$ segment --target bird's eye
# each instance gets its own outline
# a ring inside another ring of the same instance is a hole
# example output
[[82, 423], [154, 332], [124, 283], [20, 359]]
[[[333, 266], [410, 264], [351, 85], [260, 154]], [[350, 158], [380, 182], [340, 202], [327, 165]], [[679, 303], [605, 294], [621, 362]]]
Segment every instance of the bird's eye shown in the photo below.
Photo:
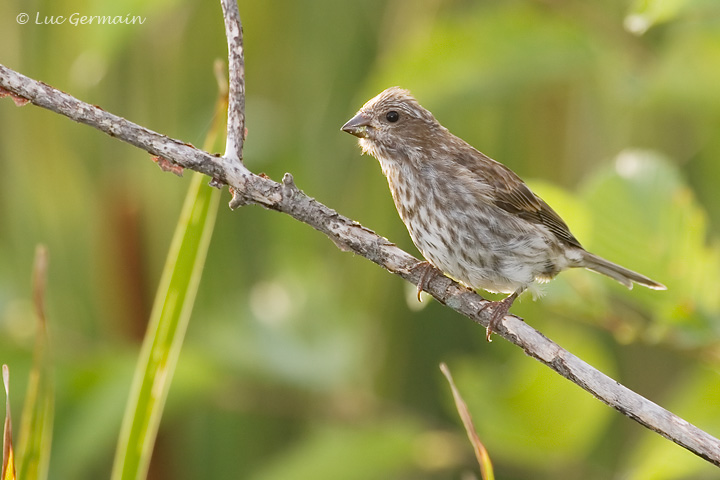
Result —
[[393, 110], [394, 111], [389, 111], [386, 115], [387, 122], [388, 121], [392, 123], [396, 122], [399, 120], [399, 116], [398, 112]]

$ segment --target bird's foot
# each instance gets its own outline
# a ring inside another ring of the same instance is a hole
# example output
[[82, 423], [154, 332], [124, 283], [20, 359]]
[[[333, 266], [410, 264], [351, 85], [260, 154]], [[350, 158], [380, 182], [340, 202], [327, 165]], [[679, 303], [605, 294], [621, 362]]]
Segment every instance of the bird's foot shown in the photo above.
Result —
[[478, 310], [478, 314], [488, 309], [489, 317], [488, 325], [486, 329], [486, 340], [491, 343], [491, 335], [495, 329], [502, 321], [507, 314], [515, 299], [518, 297], [519, 293], [515, 292], [504, 299], [500, 301], [495, 301], [491, 302], [489, 301]]
[[433, 275], [437, 275], [437, 270], [431, 263], [427, 261], [423, 261], [416, 264], [412, 269], [423, 269], [419, 280], [417, 284], [417, 298], [420, 303], [421, 301], [421, 294], [430, 281]]

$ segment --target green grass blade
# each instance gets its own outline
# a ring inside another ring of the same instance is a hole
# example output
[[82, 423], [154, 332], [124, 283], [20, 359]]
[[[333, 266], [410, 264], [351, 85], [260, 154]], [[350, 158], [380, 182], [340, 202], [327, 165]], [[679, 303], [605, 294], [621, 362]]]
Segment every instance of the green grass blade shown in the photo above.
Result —
[[45, 288], [47, 276], [48, 253], [44, 246], [38, 246], [36, 250], [33, 278], [33, 294], [37, 320], [37, 330], [34, 351], [33, 368], [31, 372], [22, 414], [17, 458], [19, 477], [28, 480], [43, 480], [47, 478], [52, 438], [54, 411], [54, 389], [51, 372], [49, 341], [47, 334], [47, 322], [45, 312]]
[[14, 455], [14, 451], [12, 443], [12, 426], [10, 406], [9, 379], [9, 368], [6, 364], [2, 364], [2, 376], [6, 399], [6, 408], [3, 432], [3, 451], [2, 462], [0, 472], [2, 480], [16, 480], [16, 472]]
[[467, 406], [455, 384], [449, 369], [445, 363], [440, 363], [440, 369], [450, 385], [456, 407], [466, 431], [468, 438], [472, 445], [481, 473], [482, 480], [495, 480], [493, 466], [490, 457], [485, 447], [480, 440], [475, 428], [469, 411]]
[[147, 472], [160, 420], [180, 351], [201, 276], [215, 221], [220, 195], [220, 190], [207, 186], [207, 177], [196, 173], [193, 177], [170, 248], [151, 315], [150, 321], [136, 369], [130, 396], [124, 417], [111, 478], [115, 480], [145, 479]]

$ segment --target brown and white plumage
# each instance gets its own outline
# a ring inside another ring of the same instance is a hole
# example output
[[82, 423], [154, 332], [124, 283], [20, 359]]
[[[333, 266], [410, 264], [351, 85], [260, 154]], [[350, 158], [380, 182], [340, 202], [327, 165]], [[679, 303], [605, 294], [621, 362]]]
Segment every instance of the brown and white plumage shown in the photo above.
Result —
[[448, 131], [404, 89], [393, 87], [384, 91], [366, 103], [341, 129], [358, 137], [362, 150], [378, 160], [387, 179], [397, 209], [415, 244], [427, 260], [448, 275], [473, 288], [512, 294], [502, 302], [494, 302], [492, 320], [496, 323], [504, 316], [515, 298], [536, 281], [546, 281], [568, 268], [583, 267], [607, 275], [630, 288], [636, 283], [655, 289], [666, 289], [663, 285], [644, 276], [587, 252], [555, 211], [539, 197], [510, 169], [488, 157]]

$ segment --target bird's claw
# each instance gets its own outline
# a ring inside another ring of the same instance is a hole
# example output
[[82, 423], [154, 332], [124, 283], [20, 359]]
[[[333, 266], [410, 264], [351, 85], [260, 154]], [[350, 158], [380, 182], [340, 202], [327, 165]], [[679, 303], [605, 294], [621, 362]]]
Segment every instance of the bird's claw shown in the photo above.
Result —
[[428, 283], [429, 278], [434, 269], [433, 265], [429, 261], [425, 261], [417, 264], [412, 269], [418, 268], [422, 268], [423, 270], [419, 280], [417, 284], [417, 296], [418, 302], [421, 302], [421, 295], [425, 287]]
[[502, 321], [506, 315], [508, 315], [509, 310], [519, 293], [515, 292], [504, 299], [500, 301], [489, 301], [478, 310], [478, 314], [486, 310], [489, 310], [489, 317], [488, 324], [486, 328], [486, 340], [491, 343], [491, 335], [495, 329]]

